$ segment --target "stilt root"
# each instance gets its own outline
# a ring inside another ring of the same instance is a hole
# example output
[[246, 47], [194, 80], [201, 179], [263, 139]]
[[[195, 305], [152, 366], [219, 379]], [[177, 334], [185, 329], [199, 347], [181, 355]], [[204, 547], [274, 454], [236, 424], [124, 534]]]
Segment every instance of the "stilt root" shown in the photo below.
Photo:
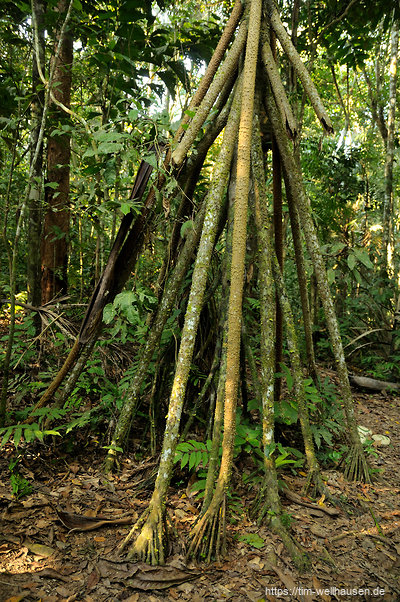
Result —
[[[280, 510], [273, 511], [268, 493], [268, 488], [265, 484], [259, 492], [251, 510], [251, 517], [256, 520], [258, 525], [263, 523], [267, 523], [273, 532], [277, 534], [281, 539], [286, 549], [290, 555], [297, 569], [301, 572], [307, 571], [310, 567], [310, 561], [306, 553], [298, 542], [293, 538], [288, 529], [283, 523], [282, 515]], [[280, 503], [272, 504], [277, 507]]]
[[[122, 552], [133, 539], [134, 541], [130, 547], [127, 556], [128, 560], [138, 560], [153, 565], [161, 565], [165, 564], [165, 559], [168, 547], [168, 533], [165, 514], [157, 505], [151, 506], [144, 512], [132, 529], [120, 547], [118, 552]], [[137, 534], [140, 529], [140, 533]]]
[[348, 455], [345, 460], [346, 463], [344, 473], [345, 478], [350, 481], [360, 481], [366, 483], [371, 483], [371, 480], [368, 465], [362, 448], [360, 444], [354, 444], [350, 449]]
[[208, 564], [214, 558], [218, 561], [226, 552], [226, 497], [224, 496], [221, 504], [211, 504], [203, 515], [196, 524], [189, 535], [189, 545], [187, 555], [187, 559], [195, 559], [204, 561]]

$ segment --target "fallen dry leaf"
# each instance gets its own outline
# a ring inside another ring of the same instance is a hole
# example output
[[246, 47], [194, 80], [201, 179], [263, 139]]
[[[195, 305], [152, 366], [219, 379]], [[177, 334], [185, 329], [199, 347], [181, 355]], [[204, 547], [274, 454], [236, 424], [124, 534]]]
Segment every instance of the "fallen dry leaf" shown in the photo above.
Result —
[[172, 586], [176, 586], [199, 577], [200, 572], [188, 569], [184, 570], [168, 565], [156, 567], [152, 567], [141, 563], [133, 579], [131, 579], [126, 583], [131, 587], [147, 591], [158, 589], [166, 589]]
[[129, 524], [133, 521], [131, 517], [127, 517], [116, 519], [112, 519], [101, 516], [94, 518], [79, 514], [67, 512], [57, 508], [56, 512], [59, 519], [70, 532], [75, 531], [89, 531], [105, 526], [109, 526], [119, 524]]

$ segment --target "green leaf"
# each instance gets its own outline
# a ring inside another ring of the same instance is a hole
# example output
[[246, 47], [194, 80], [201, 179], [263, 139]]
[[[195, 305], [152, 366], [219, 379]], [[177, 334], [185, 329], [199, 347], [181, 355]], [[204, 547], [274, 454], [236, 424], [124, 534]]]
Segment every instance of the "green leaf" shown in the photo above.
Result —
[[359, 284], [361, 285], [363, 281], [363, 279], [359, 271], [355, 268], [353, 272], [354, 275], [358, 283]]
[[101, 154], [107, 154], [116, 153], [123, 149], [123, 145], [121, 143], [109, 142], [103, 142], [99, 145], [98, 149], [98, 153]]
[[97, 151], [92, 148], [88, 148], [84, 153], [82, 158], [91, 157], [97, 154]]
[[374, 266], [370, 259], [368, 252], [364, 249], [354, 248], [353, 250], [354, 254], [357, 258], [365, 267], [369, 269], [373, 269], [375, 267]]
[[139, 113], [140, 112], [136, 109], [133, 109], [128, 112], [128, 117], [131, 122], [133, 122], [137, 120]]
[[336, 275], [336, 271], [333, 269], [331, 268], [327, 270], [327, 273], [328, 283], [331, 284], [335, 281]]
[[44, 435], [49, 436], [61, 436], [61, 433], [59, 431], [52, 429], [54, 430], [48, 430], [44, 431]]
[[36, 438], [43, 442], [44, 437], [43, 432], [37, 429], [33, 431], [33, 432]]
[[189, 454], [187, 453], [185, 453], [182, 458], [181, 463], [181, 469], [188, 463], [189, 459]]
[[191, 486], [191, 491], [200, 491], [205, 489], [206, 483], [206, 479], [200, 479]]
[[5, 430], [0, 446], [1, 447], [3, 447], [8, 441], [11, 435], [13, 430], [12, 427], [10, 427], [6, 429], [1, 429], [1, 433], [2, 432]]
[[116, 310], [113, 304], [109, 303], [104, 307], [103, 314], [103, 320], [106, 324], [110, 324], [114, 318], [116, 314]]
[[188, 220], [182, 224], [180, 231], [181, 238], [185, 238], [188, 234], [193, 228], [194, 227], [194, 223], [193, 220]]
[[[125, 134], [123, 134], [119, 132], [114, 131], [108, 132], [103, 131], [105, 130], [98, 130], [94, 135], [94, 139], [100, 143], [110, 142], [110, 143], [119, 141], [120, 140], [124, 138], [125, 138]], [[101, 143], [100, 145], [99, 149], [101, 147]]]
[[196, 451], [194, 455], [195, 456], [195, 460], [194, 460], [196, 469], [199, 466], [202, 461], [202, 452], [200, 451]]
[[186, 451], [184, 452], [190, 451], [193, 449], [192, 445], [188, 442], [178, 443], [176, 450], [177, 448], [177, 451]]
[[24, 433], [24, 438], [27, 443], [31, 442], [34, 437], [34, 433], [31, 427], [31, 425], [29, 425], [25, 428]]
[[243, 541], [248, 544], [248, 545], [257, 549], [261, 549], [265, 546], [265, 542], [263, 538], [262, 538], [256, 533], [246, 533], [238, 537], [238, 541]]
[[153, 153], [151, 154], [145, 155], [142, 160], [146, 162], [154, 168], [156, 169], [158, 166], [157, 158], [155, 154]]
[[16, 428], [14, 435], [14, 444], [16, 448], [17, 448], [20, 442], [22, 435], [22, 426], [20, 426]]
[[353, 270], [355, 266], [356, 262], [356, 257], [354, 253], [350, 253], [347, 259], [347, 263], [350, 270]]

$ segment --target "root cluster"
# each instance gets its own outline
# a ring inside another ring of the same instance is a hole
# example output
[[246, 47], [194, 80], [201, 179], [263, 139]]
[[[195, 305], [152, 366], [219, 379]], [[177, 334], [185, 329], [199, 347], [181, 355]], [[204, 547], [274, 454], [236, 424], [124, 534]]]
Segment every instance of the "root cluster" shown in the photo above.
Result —
[[[119, 551], [122, 552], [133, 539], [134, 541], [130, 547], [127, 556], [128, 560], [138, 560], [153, 565], [161, 565], [165, 564], [165, 558], [168, 552], [168, 545], [169, 541], [165, 513], [154, 505], [146, 510], [139, 519], [120, 547]], [[140, 532], [137, 536], [137, 534], [140, 528]]]
[[187, 559], [191, 558], [201, 560], [209, 563], [213, 557], [218, 561], [226, 552], [226, 496], [224, 496], [221, 504], [211, 504], [203, 515], [194, 527], [189, 535], [190, 542], [187, 554]]
[[361, 481], [365, 483], [371, 483], [368, 465], [362, 447], [358, 444], [352, 446], [349, 451], [349, 455], [346, 459], [346, 464], [345, 468], [344, 473], [345, 478], [350, 481]]

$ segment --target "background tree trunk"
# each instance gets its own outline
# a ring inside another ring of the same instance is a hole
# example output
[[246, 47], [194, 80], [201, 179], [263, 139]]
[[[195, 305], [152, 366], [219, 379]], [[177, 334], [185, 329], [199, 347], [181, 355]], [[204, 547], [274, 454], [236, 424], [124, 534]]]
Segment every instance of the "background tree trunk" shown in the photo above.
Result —
[[[27, 272], [28, 302], [37, 308], [41, 303], [41, 296], [40, 273], [41, 268], [40, 243], [42, 228], [42, 206], [41, 201], [43, 177], [43, 147], [42, 143], [32, 166], [39, 138], [45, 97], [45, 92], [40, 79], [38, 63], [44, 73], [45, 49], [44, 29], [43, 20], [44, 8], [42, 0], [35, 0], [33, 6], [36, 16], [38, 38], [39, 56], [37, 56], [34, 46], [32, 68], [32, 88], [33, 98], [31, 106], [31, 159], [32, 181], [28, 206], [28, 233]], [[37, 327], [41, 327], [39, 317]]]
[[[42, 271], [41, 287], [43, 304], [48, 302], [58, 293], [67, 293], [68, 238], [70, 217], [69, 201], [70, 153], [70, 137], [68, 133], [52, 136], [50, 131], [47, 149], [47, 184], [45, 193], [46, 205], [46, 211], [41, 249]], [[54, 75], [54, 97], [69, 109], [71, 90], [73, 51], [73, 40], [68, 30], [63, 39], [59, 55], [56, 60]], [[66, 122], [66, 116], [62, 109], [53, 105], [53, 111], [51, 117], [52, 129], [59, 128]], [[67, 4], [66, 0], [59, 0], [58, 11], [62, 14], [67, 10]]]

